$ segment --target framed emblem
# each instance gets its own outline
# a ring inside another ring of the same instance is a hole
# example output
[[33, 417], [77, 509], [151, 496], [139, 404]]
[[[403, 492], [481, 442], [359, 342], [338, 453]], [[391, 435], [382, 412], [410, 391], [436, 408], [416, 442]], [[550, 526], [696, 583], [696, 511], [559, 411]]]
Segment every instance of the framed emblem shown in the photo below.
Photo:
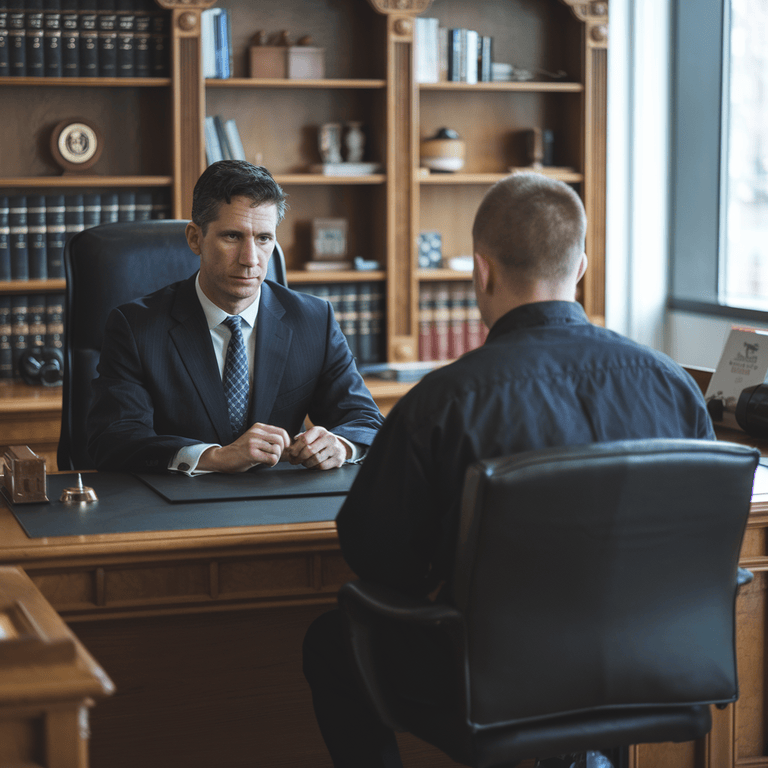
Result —
[[103, 146], [100, 133], [93, 125], [82, 119], [71, 119], [60, 122], [54, 129], [51, 135], [51, 149], [55, 161], [66, 172], [81, 172], [91, 168], [98, 160], [101, 154]]

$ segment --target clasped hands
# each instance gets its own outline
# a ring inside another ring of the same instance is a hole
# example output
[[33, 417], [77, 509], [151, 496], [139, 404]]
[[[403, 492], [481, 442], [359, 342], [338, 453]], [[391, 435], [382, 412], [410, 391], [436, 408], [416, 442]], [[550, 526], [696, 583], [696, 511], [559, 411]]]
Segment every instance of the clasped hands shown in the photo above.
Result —
[[230, 445], [210, 448], [203, 453], [197, 466], [198, 470], [231, 473], [243, 472], [259, 464], [273, 466], [280, 461], [287, 461], [294, 465], [300, 464], [308, 468], [323, 470], [340, 467], [351, 454], [349, 447], [335, 435], [323, 427], [315, 426], [291, 438], [283, 428], [260, 423], [256, 423]]

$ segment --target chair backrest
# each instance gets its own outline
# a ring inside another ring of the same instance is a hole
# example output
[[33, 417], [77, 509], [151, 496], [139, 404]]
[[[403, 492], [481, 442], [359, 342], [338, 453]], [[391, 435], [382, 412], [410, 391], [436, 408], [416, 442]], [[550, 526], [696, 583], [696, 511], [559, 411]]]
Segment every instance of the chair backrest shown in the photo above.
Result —
[[580, 713], [733, 701], [738, 695], [735, 649], [735, 602], [739, 553], [749, 511], [753, 478], [759, 455], [757, 450], [728, 443], [687, 440], [645, 440], [552, 449], [481, 462], [467, 471], [456, 560], [454, 594], [456, 607], [464, 615], [467, 656], [467, 721], [478, 726]]
[[[85, 420], [91, 401], [91, 383], [95, 376], [107, 317], [113, 308], [146, 295], [171, 283], [187, 278], [199, 268], [199, 258], [190, 250], [185, 237], [186, 220], [154, 220], [105, 224], [84, 230], [68, 239], [64, 251], [66, 280], [63, 397], [61, 431], [57, 459], [59, 469], [88, 469], [94, 467], [86, 450]], [[268, 269], [267, 278], [286, 285], [286, 272], [282, 250], [277, 244]]]

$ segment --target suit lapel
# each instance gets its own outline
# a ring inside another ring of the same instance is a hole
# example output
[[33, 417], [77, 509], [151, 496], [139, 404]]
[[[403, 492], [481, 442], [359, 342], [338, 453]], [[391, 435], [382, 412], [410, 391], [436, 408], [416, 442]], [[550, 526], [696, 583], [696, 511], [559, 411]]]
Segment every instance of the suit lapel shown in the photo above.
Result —
[[229, 421], [226, 401], [205, 315], [197, 297], [194, 285], [195, 275], [179, 287], [171, 316], [179, 323], [169, 333], [205, 409], [223, 446], [232, 442], [232, 433]]
[[268, 423], [281, 382], [288, 358], [293, 331], [281, 319], [286, 311], [266, 282], [262, 284], [259, 310], [257, 320], [254, 366], [254, 384], [250, 410], [250, 423], [260, 422]]

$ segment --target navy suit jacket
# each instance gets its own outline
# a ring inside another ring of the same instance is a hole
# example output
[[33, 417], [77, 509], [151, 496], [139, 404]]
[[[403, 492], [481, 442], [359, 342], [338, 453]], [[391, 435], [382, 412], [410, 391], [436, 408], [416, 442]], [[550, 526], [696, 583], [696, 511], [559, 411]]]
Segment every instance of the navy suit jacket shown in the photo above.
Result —
[[[94, 388], [94, 399], [87, 421], [88, 449], [98, 469], [122, 471], [164, 471], [179, 448], [201, 442], [227, 445], [233, 441], [223, 388], [205, 315], [196, 294], [195, 275], [112, 311], [108, 319]], [[354, 359], [328, 302], [293, 291], [267, 280], [262, 285], [256, 332], [253, 387], [248, 420], [282, 427], [292, 436], [303, 430], [304, 417], [355, 443], [370, 445], [383, 419], [354, 364]]]

